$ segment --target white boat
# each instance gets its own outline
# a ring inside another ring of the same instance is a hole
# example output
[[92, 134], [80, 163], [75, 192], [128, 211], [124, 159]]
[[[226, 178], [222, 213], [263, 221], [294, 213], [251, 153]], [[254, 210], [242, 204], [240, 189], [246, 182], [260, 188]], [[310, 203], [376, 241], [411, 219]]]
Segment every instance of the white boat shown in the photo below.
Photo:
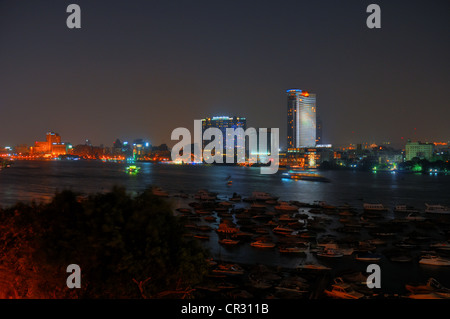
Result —
[[387, 211], [388, 209], [382, 204], [376, 204], [364, 203], [363, 206], [364, 210], [369, 211]]
[[364, 295], [363, 294], [356, 291], [352, 288], [350, 284], [343, 282], [343, 280], [339, 277], [337, 278], [336, 278], [331, 290], [327, 290], [327, 289], [324, 291], [327, 296], [340, 299], [360, 299], [364, 297]]
[[450, 266], [450, 259], [448, 259], [433, 255], [425, 255], [419, 260], [419, 264], [429, 265], [440, 266]]
[[442, 242], [438, 243], [430, 244], [430, 248], [445, 250], [450, 250], [450, 243], [448, 242]]
[[403, 205], [396, 205], [394, 208], [394, 212], [409, 213], [419, 213], [419, 210], [418, 210], [411, 206]]
[[447, 207], [442, 205], [433, 205], [425, 204], [426, 207], [425, 212], [428, 213], [446, 214], [450, 214], [450, 208]]
[[450, 299], [450, 289], [442, 286], [437, 280], [433, 278], [429, 278], [429, 279], [425, 285], [418, 284], [420, 285], [408, 284], [404, 287], [411, 293], [408, 298], [415, 299]]

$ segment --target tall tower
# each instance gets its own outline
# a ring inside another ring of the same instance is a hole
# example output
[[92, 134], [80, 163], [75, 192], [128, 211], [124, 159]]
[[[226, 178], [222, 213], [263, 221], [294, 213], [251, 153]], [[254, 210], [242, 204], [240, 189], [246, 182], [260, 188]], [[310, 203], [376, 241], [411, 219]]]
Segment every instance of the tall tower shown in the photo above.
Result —
[[316, 95], [297, 89], [290, 89], [286, 91], [288, 97], [287, 110], [287, 130], [288, 148], [314, 147], [316, 144]]

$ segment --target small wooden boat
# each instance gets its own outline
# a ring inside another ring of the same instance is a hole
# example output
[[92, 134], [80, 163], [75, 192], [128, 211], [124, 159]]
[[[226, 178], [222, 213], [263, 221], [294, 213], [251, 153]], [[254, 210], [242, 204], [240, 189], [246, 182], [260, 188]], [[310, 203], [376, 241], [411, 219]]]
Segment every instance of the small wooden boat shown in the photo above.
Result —
[[230, 239], [224, 238], [226, 239], [220, 239], [218, 242], [223, 245], [236, 245], [241, 241], [237, 240]]
[[334, 258], [339, 258], [345, 256], [339, 251], [334, 249], [328, 248], [330, 249], [324, 249], [323, 251], [319, 252], [317, 252], [317, 256], [321, 257]]
[[369, 262], [373, 262], [378, 261], [380, 260], [382, 256], [378, 254], [370, 253], [360, 253], [356, 255], [355, 259], [360, 261]]
[[202, 240], [209, 240], [210, 236], [207, 234], [196, 234], [192, 237]]
[[253, 247], [260, 248], [273, 248], [275, 247], [275, 243], [259, 240], [254, 242], [253, 241], [250, 245]]
[[289, 204], [290, 203], [284, 202], [280, 202], [279, 205], [275, 206], [275, 209], [279, 211], [287, 211], [294, 212], [298, 211], [299, 208], [297, 206]]
[[243, 268], [236, 264], [220, 264], [216, 267], [218, 268], [213, 269], [212, 272], [213, 274], [224, 275], [240, 275], [244, 274], [244, 272]]
[[307, 250], [307, 248], [302, 248], [294, 246], [295, 247], [279, 247], [279, 252], [281, 253], [292, 254], [296, 254], [305, 253]]
[[305, 263], [305, 264], [297, 266], [297, 269], [312, 270], [330, 270], [332, 269], [328, 267], [317, 263]]

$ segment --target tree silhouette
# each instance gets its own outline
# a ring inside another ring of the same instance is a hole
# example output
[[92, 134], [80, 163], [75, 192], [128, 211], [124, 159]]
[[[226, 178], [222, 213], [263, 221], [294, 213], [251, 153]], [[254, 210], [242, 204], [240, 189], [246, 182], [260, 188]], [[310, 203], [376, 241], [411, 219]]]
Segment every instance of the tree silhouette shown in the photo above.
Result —
[[[123, 188], [115, 187], [111, 192], [95, 194], [81, 200], [72, 191], [64, 191], [55, 195], [49, 204], [18, 204], [3, 211], [0, 218], [1, 239], [4, 244], [0, 249], [0, 265], [9, 269], [21, 269], [15, 272], [15, 280], [18, 284], [17, 294], [21, 297], [44, 298], [152, 298], [164, 291], [175, 289], [181, 285], [187, 288], [200, 281], [207, 270], [206, 253], [196, 242], [186, 240], [183, 236], [184, 228], [178, 218], [173, 215], [171, 206], [164, 200], [153, 195], [150, 189], [134, 197], [129, 196]], [[76, 264], [81, 267], [82, 281], [82, 289], [70, 289], [66, 287], [66, 267], [70, 264]]]

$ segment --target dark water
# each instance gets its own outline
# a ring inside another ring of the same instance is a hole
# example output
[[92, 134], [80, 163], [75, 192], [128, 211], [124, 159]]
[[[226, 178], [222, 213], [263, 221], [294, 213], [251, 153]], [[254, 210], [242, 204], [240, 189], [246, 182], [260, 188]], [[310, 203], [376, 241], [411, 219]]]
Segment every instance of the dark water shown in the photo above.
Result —
[[[251, 195], [251, 191], [264, 191], [279, 196], [280, 200], [294, 200], [311, 203], [317, 200], [326, 202], [332, 205], [349, 204], [361, 211], [363, 202], [381, 203], [390, 208], [397, 204], [405, 204], [413, 206], [423, 211], [425, 202], [450, 206], [450, 176], [421, 175], [380, 172], [376, 173], [368, 172], [336, 171], [321, 172], [322, 175], [330, 179], [331, 183], [286, 180], [281, 177], [282, 170], [273, 175], [260, 175], [260, 168], [254, 168], [223, 166], [186, 166], [144, 163], [138, 163], [142, 171], [136, 175], [129, 175], [124, 172], [125, 163], [107, 163], [92, 161], [18, 161], [10, 168], [0, 171], [0, 205], [4, 207], [12, 205], [19, 201], [45, 201], [50, 199], [56, 191], [67, 189], [83, 193], [101, 192], [110, 190], [114, 185], [125, 186], [130, 193], [139, 192], [151, 185], [158, 186], [172, 194], [182, 192], [193, 194], [202, 188], [218, 193], [220, 198], [226, 199], [235, 192], [245, 197]], [[382, 287], [385, 292], [403, 293], [405, 282], [423, 282], [433, 276], [445, 286], [450, 287], [450, 267], [421, 266], [416, 260], [411, 263], [397, 264], [383, 257], [379, 264], [382, 270]], [[292, 257], [280, 255], [277, 250], [263, 251], [244, 245], [230, 249], [218, 245], [216, 232], [210, 232], [210, 240], [204, 243], [216, 258], [247, 263], [262, 263], [287, 267], [293, 267], [306, 261], [317, 260], [312, 253], [302, 257]], [[367, 264], [356, 262], [349, 255], [334, 261], [320, 259], [320, 263], [332, 266], [335, 270], [349, 268], [365, 272]], [[175, 205], [187, 207], [187, 203], [193, 199], [171, 198]], [[230, 174], [233, 183], [230, 187], [226, 183], [226, 179]], [[386, 213], [388, 218], [398, 217], [391, 211]], [[438, 240], [445, 238], [438, 234], [430, 234]], [[427, 244], [421, 248], [426, 249]]]
[[[282, 170], [272, 175], [262, 175], [259, 168], [212, 166], [186, 166], [144, 163], [140, 163], [141, 173], [133, 176], [124, 173], [124, 168], [129, 164], [119, 163], [107, 163], [92, 161], [16, 161], [12, 168], [0, 170], [0, 206], [13, 205], [16, 201], [47, 200], [57, 191], [68, 189], [84, 193], [106, 191], [115, 185], [123, 185], [131, 192], [138, 192], [150, 185], [156, 185], [172, 193], [181, 191], [195, 193], [201, 187], [228, 197], [234, 192], [247, 196], [253, 191], [266, 191], [279, 196], [281, 200], [296, 200], [311, 203], [316, 200], [322, 200], [334, 205], [348, 203], [355, 207], [362, 207], [363, 202], [382, 203], [390, 207], [396, 204], [408, 204], [423, 210], [425, 202], [450, 205], [450, 176], [427, 175], [341, 171], [320, 172], [323, 176], [327, 177], [333, 182], [327, 183], [288, 180], [281, 178]], [[230, 174], [233, 181], [233, 186], [227, 186], [225, 180]]]

